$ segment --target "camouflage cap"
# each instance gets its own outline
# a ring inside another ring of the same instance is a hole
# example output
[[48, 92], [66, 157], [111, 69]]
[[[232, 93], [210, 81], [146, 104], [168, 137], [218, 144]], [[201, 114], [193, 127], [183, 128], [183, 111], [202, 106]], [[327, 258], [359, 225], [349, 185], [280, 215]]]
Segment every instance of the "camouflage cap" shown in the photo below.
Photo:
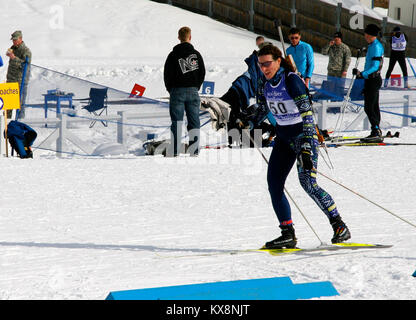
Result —
[[18, 30], [14, 32], [11, 34], [11, 40], [15, 40], [21, 37], [22, 37], [22, 31]]

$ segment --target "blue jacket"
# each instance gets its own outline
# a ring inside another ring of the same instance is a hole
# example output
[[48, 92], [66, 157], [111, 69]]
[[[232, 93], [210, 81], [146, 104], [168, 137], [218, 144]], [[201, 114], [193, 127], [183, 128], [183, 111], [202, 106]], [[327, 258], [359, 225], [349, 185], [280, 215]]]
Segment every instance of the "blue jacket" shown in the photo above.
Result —
[[294, 46], [292, 45], [286, 50], [287, 54], [292, 56], [296, 64], [297, 69], [301, 74], [303, 78], [311, 78], [314, 68], [314, 62], [313, 49], [309, 44], [305, 42], [299, 41], [298, 45]]
[[3, 61], [0, 55], [0, 67], [3, 66]]
[[382, 61], [384, 53], [384, 48], [383, 46], [378, 39], [375, 39], [368, 47], [366, 57], [364, 71], [360, 74], [366, 79], [368, 79], [369, 75], [375, 72], [379, 71], [382, 65]]
[[19, 139], [24, 140], [25, 138], [25, 134], [29, 132], [35, 132], [32, 128], [24, 123], [18, 121], [12, 120], [8, 125], [7, 129], [7, 133], [8, 137], [15, 137]]
[[244, 107], [250, 105], [250, 99], [255, 97], [258, 90], [263, 84], [263, 75], [258, 65], [258, 61], [257, 52], [254, 51], [250, 56], [245, 59], [245, 63], [248, 65], [248, 70], [237, 78], [232, 84], [232, 88], [238, 92], [240, 97], [240, 100], [246, 102]]

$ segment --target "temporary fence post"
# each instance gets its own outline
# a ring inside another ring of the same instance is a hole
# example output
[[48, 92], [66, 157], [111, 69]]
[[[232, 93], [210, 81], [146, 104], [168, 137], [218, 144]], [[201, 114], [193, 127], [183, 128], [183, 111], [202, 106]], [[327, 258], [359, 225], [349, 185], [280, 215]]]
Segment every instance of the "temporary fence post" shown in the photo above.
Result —
[[291, 11], [290, 9], [292, 19], [291, 26], [293, 28], [297, 27], [296, 26], [296, 16], [297, 12], [296, 7], [296, 0], [292, 0], [292, 6]]
[[318, 127], [321, 129], [325, 129], [326, 127], [326, 117], [327, 113], [328, 101], [326, 100], [322, 100], [320, 105], [318, 107]]
[[[3, 134], [1, 134], [0, 135], [0, 156], [3, 156], [2, 151], [3, 147], [5, 143], [5, 139]], [[4, 123], [3, 115], [3, 111], [0, 111], [0, 133], [2, 133], [4, 131], [4, 127], [3, 123]], [[6, 112], [5, 110], [4, 112]]]
[[336, 31], [339, 32], [341, 31], [341, 20], [342, 6], [342, 2], [338, 2], [337, 4], [336, 13]]
[[125, 144], [126, 140], [126, 128], [125, 130], [126, 115], [124, 111], [119, 111], [116, 113], [120, 116], [120, 120], [118, 121], [117, 122], [117, 142], [123, 145]]
[[368, 117], [364, 117], [363, 122], [363, 130], [369, 130], [369, 126], [370, 128]]
[[255, 15], [254, 8], [254, 0], [251, 0], [250, 3], [249, 18], [250, 16], [249, 29], [250, 31], [254, 31], [254, 13]]
[[212, 6], [213, 8], [212, 0], [209, 0], [208, 5], [208, 16], [211, 17], [212, 17], [213, 13], [213, 9]]
[[57, 151], [57, 155], [58, 157], [62, 157], [63, 153], [64, 142], [66, 134], [66, 128], [67, 124], [66, 117], [64, 113], [63, 113], [56, 114], [60, 120], [58, 124], [59, 132], [58, 138], [56, 143]]
[[402, 118], [402, 127], [406, 127], [409, 126], [409, 111], [411, 100], [411, 99], [410, 95], [405, 95], [404, 97], [406, 100], [403, 105], [403, 112], [404, 116]]
[[382, 34], [381, 38], [381, 42], [385, 45], [387, 42], [385, 37], [387, 29], [387, 24], [388, 22], [387, 17], [383, 17], [382, 20], [382, 28], [381, 32]]

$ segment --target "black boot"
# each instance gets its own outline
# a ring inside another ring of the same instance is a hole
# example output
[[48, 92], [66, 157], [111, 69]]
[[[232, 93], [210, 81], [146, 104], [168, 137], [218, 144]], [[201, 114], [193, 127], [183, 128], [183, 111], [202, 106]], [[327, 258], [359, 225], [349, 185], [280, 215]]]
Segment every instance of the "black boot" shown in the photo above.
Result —
[[361, 141], [366, 142], [383, 142], [382, 132], [377, 125], [376, 127], [372, 128], [371, 131], [370, 135], [362, 139], [361, 140]]
[[334, 234], [332, 239], [331, 240], [332, 243], [340, 243], [345, 241], [351, 238], [351, 235], [348, 228], [339, 215], [333, 218], [330, 218], [330, 223], [334, 231]]
[[265, 249], [272, 249], [291, 248], [295, 248], [297, 243], [297, 240], [295, 235], [295, 231], [293, 226], [292, 224], [290, 225], [283, 226], [279, 226], [282, 230], [282, 235], [279, 237], [271, 241], [266, 243], [263, 247]]

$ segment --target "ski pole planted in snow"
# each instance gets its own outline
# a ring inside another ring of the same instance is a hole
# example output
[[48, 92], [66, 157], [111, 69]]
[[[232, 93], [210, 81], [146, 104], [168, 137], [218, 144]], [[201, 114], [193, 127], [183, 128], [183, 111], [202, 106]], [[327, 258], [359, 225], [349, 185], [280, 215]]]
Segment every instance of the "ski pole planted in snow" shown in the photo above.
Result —
[[410, 66], [415, 77], [416, 77], [416, 72], [411, 63], [411, 62], [409, 58], [407, 58], [408, 63]]
[[[340, 130], [340, 126], [341, 126], [344, 114], [346, 108], [350, 102], [350, 97], [353, 86], [356, 79], [356, 75], [354, 74], [353, 74], [346, 96], [344, 97], [340, 112], [340, 114], [335, 125], [334, 133], [338, 133], [339, 135]], [[361, 49], [358, 49], [355, 67], [354, 69], [358, 69], [359, 60], [361, 56]]]

